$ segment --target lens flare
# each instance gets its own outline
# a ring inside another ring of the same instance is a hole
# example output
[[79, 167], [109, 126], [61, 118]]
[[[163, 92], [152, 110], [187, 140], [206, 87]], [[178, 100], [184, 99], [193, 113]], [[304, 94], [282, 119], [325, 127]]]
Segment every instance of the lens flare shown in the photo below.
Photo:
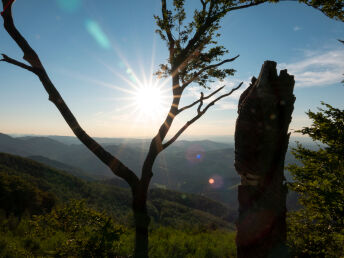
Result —
[[208, 181], [209, 183], [211, 188], [214, 189], [218, 189], [223, 187], [224, 181], [222, 176], [218, 175], [213, 175]]
[[203, 161], [205, 152], [203, 148], [203, 147], [198, 144], [194, 144], [190, 146], [189, 146], [186, 152], [186, 159], [192, 164], [199, 163]]
[[86, 21], [85, 25], [87, 30], [90, 34], [102, 48], [106, 49], [110, 49], [112, 47], [108, 38], [101, 28], [98, 23], [92, 20], [86, 20]]
[[81, 5], [81, 0], [57, 0], [57, 3], [60, 8], [65, 11], [71, 13], [75, 12]]

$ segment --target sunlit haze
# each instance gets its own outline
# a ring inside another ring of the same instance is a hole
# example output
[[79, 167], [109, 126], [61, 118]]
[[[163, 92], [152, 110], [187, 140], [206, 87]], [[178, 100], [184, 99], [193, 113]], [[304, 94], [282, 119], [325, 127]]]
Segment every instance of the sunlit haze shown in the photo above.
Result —
[[[16, 0], [13, 6], [14, 23], [39, 55], [50, 77], [83, 128], [92, 136], [107, 137], [153, 137], [167, 115], [172, 100], [171, 80], [153, 76], [160, 64], [166, 62], [168, 55], [167, 45], [155, 34], [156, 27], [153, 15], [161, 12], [161, 0], [141, 1], [50, 0]], [[230, 49], [226, 59], [240, 54], [239, 59], [222, 67], [238, 70], [234, 76], [226, 78], [223, 82], [215, 82], [209, 85], [213, 90], [225, 84], [228, 91], [243, 81], [245, 87], [231, 96], [219, 102], [184, 133], [189, 136], [212, 135], [234, 135], [238, 98], [253, 76], [258, 76], [261, 66], [265, 60], [275, 60], [278, 64], [278, 69], [288, 69], [289, 73], [295, 76], [295, 91], [296, 99], [292, 122], [290, 126], [291, 131], [310, 124], [305, 112], [310, 109], [315, 110], [324, 101], [336, 107], [343, 108], [344, 87], [339, 83], [343, 79], [344, 67], [344, 47], [336, 40], [344, 38], [344, 24], [331, 19], [313, 8], [294, 2], [287, 1], [277, 4], [265, 4], [231, 13], [222, 20], [219, 43]], [[39, 80], [32, 73], [3, 62], [0, 62], [0, 133], [12, 134], [73, 135], [54, 105], [50, 102]], [[23, 54], [1, 26], [0, 33], [0, 52], [20, 60]], [[202, 89], [196, 85], [191, 85], [185, 91], [181, 100], [181, 106], [187, 105], [199, 98], [201, 90], [208, 95], [210, 90]], [[197, 113], [196, 107], [180, 114], [174, 122], [169, 137]], [[187, 8], [187, 15], [192, 15], [192, 10], [199, 6], [199, 1], [189, 1]]]

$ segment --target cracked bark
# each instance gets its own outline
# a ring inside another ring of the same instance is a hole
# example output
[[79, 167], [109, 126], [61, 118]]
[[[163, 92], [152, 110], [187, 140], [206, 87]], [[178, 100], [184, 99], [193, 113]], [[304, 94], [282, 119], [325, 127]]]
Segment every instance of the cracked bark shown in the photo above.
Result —
[[241, 178], [241, 184], [238, 188], [239, 216], [237, 223], [237, 235], [236, 240], [238, 258], [256, 257], [288, 257], [288, 252], [285, 244], [286, 236], [286, 198], [287, 190], [284, 180], [284, 162], [289, 140], [288, 127], [291, 121], [291, 117], [295, 100], [293, 93], [294, 83], [294, 77], [288, 74], [286, 70], [282, 70], [278, 76], [275, 61], [265, 61], [263, 65], [258, 79], [253, 77], [251, 85], [242, 94], [239, 101], [238, 114], [235, 135], [235, 167]]

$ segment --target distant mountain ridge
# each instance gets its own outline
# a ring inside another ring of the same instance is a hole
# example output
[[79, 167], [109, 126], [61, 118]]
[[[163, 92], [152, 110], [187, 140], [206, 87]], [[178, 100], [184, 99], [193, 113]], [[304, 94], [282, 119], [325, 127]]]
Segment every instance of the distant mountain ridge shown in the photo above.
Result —
[[[235, 209], [237, 206], [237, 194], [236, 187], [240, 182], [240, 178], [234, 168], [234, 144], [229, 144], [219, 143], [207, 140], [201, 141], [183, 141], [176, 142], [165, 151], [160, 154], [155, 163], [153, 169], [152, 187], [157, 187], [189, 193], [199, 194], [227, 204]], [[110, 184], [125, 187], [126, 183], [122, 180], [114, 176], [110, 170], [93, 155], [86, 147], [81, 144], [68, 144], [52, 139], [45, 137], [36, 137], [30, 136], [14, 138], [4, 134], [0, 134], [0, 152], [4, 152], [25, 157], [29, 157], [52, 167], [65, 170], [71, 174], [87, 180], [112, 180]], [[140, 174], [140, 170], [147, 152], [148, 140], [132, 139], [117, 139], [118, 144], [103, 144], [104, 148], [117, 157], [137, 174]], [[291, 154], [288, 151], [286, 159], [286, 164], [295, 161]], [[215, 184], [209, 184], [210, 177], [215, 180]]]

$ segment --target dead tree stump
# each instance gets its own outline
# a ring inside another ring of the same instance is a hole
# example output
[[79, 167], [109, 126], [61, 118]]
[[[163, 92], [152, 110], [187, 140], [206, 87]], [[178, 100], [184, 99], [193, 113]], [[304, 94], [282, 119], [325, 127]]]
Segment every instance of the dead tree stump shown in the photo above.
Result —
[[276, 63], [272, 61], [265, 61], [257, 80], [254, 76], [250, 85], [242, 94], [239, 101], [238, 111], [239, 115], [236, 122], [235, 139], [235, 167], [241, 178], [241, 184], [238, 188], [239, 216], [237, 223], [237, 234], [236, 241], [238, 258], [281, 257], [288, 257], [287, 250], [285, 245], [286, 235], [286, 202], [287, 188], [284, 182], [284, 162], [289, 140], [288, 127], [291, 121], [291, 117], [295, 100], [293, 93], [294, 83], [294, 77], [288, 74], [286, 70], [281, 70], [280, 75], [277, 74]]

